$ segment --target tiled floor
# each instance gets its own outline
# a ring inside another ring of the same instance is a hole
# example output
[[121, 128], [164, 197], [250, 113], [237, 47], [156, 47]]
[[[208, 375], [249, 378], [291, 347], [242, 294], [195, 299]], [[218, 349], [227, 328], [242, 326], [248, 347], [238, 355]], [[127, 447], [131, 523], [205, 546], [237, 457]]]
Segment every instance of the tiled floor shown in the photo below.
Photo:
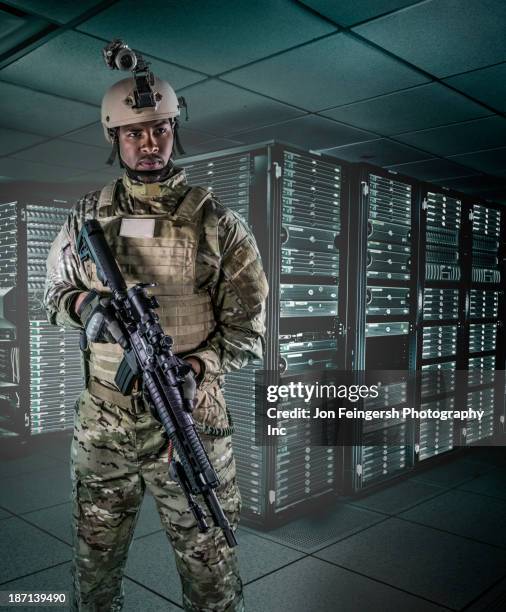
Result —
[[[413, 475], [375, 493], [337, 503], [331, 511], [312, 518], [301, 519], [269, 532], [262, 532], [242, 526], [239, 530], [239, 554], [248, 612], [364, 612], [434, 612], [442, 610], [465, 610], [471, 612], [506, 609], [506, 448], [500, 449], [474, 449], [448, 463]], [[70, 515], [69, 440], [60, 440], [49, 447], [42, 445], [27, 458], [0, 461], [0, 590], [68, 590], [71, 554], [69, 521]], [[180, 589], [173, 556], [167, 543], [152, 498], [145, 497], [126, 569], [126, 611], [171, 611], [181, 609]]]

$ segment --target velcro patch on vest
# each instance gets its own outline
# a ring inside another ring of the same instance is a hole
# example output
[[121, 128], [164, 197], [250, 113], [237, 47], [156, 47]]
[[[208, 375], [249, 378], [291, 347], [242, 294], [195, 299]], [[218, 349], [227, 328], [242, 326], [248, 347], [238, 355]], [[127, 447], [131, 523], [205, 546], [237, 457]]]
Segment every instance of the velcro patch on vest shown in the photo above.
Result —
[[122, 218], [119, 235], [125, 237], [146, 238], [150, 238], [154, 237], [155, 229], [155, 219], [144, 219], [134, 218], [136, 219]]

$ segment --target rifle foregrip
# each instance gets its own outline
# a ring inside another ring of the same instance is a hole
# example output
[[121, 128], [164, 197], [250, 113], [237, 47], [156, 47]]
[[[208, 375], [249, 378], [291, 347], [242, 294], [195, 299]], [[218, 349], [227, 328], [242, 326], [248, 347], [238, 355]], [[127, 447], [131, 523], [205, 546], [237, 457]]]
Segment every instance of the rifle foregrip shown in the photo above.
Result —
[[197, 433], [194, 425], [186, 428], [185, 431], [186, 442], [198, 466], [198, 470], [202, 473], [206, 484], [211, 487], [215, 487], [219, 485], [219, 480], [213, 467], [210, 462], [204, 447]]

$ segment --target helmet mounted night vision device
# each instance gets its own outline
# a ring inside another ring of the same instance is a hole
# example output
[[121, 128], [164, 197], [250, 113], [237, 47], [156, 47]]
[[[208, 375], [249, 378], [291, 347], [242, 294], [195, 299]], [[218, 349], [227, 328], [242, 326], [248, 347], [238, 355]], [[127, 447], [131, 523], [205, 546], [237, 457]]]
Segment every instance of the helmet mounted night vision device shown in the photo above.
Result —
[[133, 98], [129, 101], [132, 108], [136, 109], [149, 108], [156, 108], [161, 99], [161, 95], [153, 90], [155, 81], [153, 73], [149, 69], [149, 64], [142, 56], [131, 49], [124, 42], [119, 39], [115, 39], [103, 49], [103, 55], [105, 63], [110, 69], [117, 70], [132, 71], [135, 82], [135, 87], [133, 91]]

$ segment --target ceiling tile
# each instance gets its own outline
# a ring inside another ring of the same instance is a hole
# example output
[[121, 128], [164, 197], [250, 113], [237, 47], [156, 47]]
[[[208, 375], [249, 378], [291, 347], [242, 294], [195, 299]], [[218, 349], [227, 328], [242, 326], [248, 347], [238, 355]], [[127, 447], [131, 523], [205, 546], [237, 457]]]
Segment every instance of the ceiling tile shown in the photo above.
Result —
[[321, 40], [232, 72], [226, 75], [224, 79], [278, 99], [312, 111], [333, 107], [412, 86], [422, 83], [428, 80], [400, 63], [357, 41], [345, 34], [337, 34]]
[[323, 150], [320, 152], [342, 159], [352, 162], [365, 162], [383, 167], [395, 164], [406, 163], [430, 158], [430, 156], [414, 149], [385, 139], [380, 139], [372, 141], [360, 143]]
[[0, 155], [6, 155], [24, 148], [40, 142], [46, 138], [42, 136], [4, 128], [0, 128]]
[[1, 92], [0, 101], [0, 126], [23, 131], [27, 131], [42, 135], [55, 136], [78, 128], [91, 123], [99, 118], [99, 109], [87, 104], [67, 100], [6, 83], [0, 83]]
[[102, 3], [97, 0], [79, 0], [79, 2], [36, 0], [8, 0], [10, 4], [22, 10], [29, 12], [51, 19], [60, 23], [65, 23], [77, 17], [96, 5]]
[[25, 25], [26, 21], [20, 17], [11, 14], [4, 11], [0, 10], [0, 37], [3, 38], [11, 34]]
[[61, 137], [62, 139], [84, 144], [101, 147], [109, 150], [111, 146], [105, 139], [103, 128], [101, 122], [97, 122], [93, 124], [68, 133]]
[[402, 132], [412, 131], [485, 116], [492, 114], [479, 105], [468, 100], [463, 96], [438, 83], [430, 83], [402, 91], [388, 94], [369, 100], [320, 112], [324, 116], [384, 135], [391, 135]]
[[46, 163], [79, 169], [83, 172], [102, 168], [108, 157], [108, 153], [102, 148], [72, 142], [58, 139], [54, 139], [22, 151], [11, 156], [15, 159]]
[[181, 123], [190, 129], [208, 132], [214, 135], [222, 137], [230, 136], [235, 132], [248, 130], [300, 116], [303, 112], [286, 105], [215, 79], [211, 79], [190, 87], [184, 90], [184, 96], [188, 104], [189, 121]]
[[182, 122], [181, 127], [179, 131], [180, 138], [184, 148], [205, 142], [215, 137], [212, 133], [194, 130], [184, 126], [186, 122]]
[[496, 63], [504, 60], [506, 53], [505, 25], [506, 21], [506, 2], [502, 0], [429, 0], [395, 13], [354, 28], [357, 33], [413, 64], [439, 77], [443, 77]]
[[82, 170], [65, 168], [60, 166], [54, 166], [42, 163], [16, 159], [9, 157], [0, 158], [0, 177], [7, 177], [11, 179], [21, 179], [28, 182], [33, 180], [48, 181], [61, 181], [73, 176], [82, 174]]
[[[132, 47], [190, 68], [213, 75], [261, 58], [334, 31], [335, 27], [320, 18], [309, 13], [296, 3], [283, 0], [236, 0], [232, 2], [189, 0], [182, 2], [168, 2], [164, 0], [151, 0], [148, 11], [144, 3], [133, 0], [124, 0], [79, 26], [80, 30], [108, 39], [120, 36]], [[165, 27], [152, 26], [163, 23]]]
[[506, 111], [506, 62], [500, 64], [445, 79], [446, 83], [460, 90], [500, 111]]
[[0, 55], [7, 57], [9, 52], [23, 45], [29, 41], [44, 33], [49, 23], [44, 19], [28, 15], [24, 16], [14, 15], [3, 10], [0, 10]]
[[480, 197], [484, 199], [495, 203], [506, 204], [506, 185], [502, 188], [496, 189], [490, 189], [484, 190], [480, 193]]
[[[0, 71], [0, 80], [65, 97], [99, 105], [106, 90], [114, 83], [123, 78], [127, 78], [130, 74], [111, 70], [107, 68], [102, 58], [104, 42], [80, 33], [69, 31], [54, 38]], [[198, 73], [182, 69], [176, 66], [155, 60], [150, 60], [152, 70], [156, 75], [169, 81], [176, 90], [206, 78]]]
[[176, 166], [181, 158], [182, 163], [186, 157], [211, 152], [215, 152], [240, 146], [242, 143], [236, 140], [220, 138], [215, 138], [199, 143], [195, 143], [187, 147], [185, 146], [186, 155], [180, 158], [176, 158], [175, 160]]
[[[102, 125], [98, 122], [92, 125], [67, 134], [61, 139], [64, 140], [89, 145], [107, 150], [111, 150], [111, 145], [105, 141]], [[185, 128], [185, 123], [183, 120], [180, 132], [180, 136], [184, 149], [185, 148], [210, 140], [214, 136], [210, 133]]]
[[506, 179], [481, 174], [481, 175], [443, 180], [435, 180], [434, 182], [438, 184], [444, 182], [446, 187], [447, 186], [465, 193], [476, 192], [492, 189], [506, 189]]
[[498, 202], [506, 202], [506, 179], [485, 175], [451, 179], [447, 179], [439, 181], [433, 181], [434, 183], [443, 185], [469, 195]]
[[329, 0], [302, 0], [302, 3], [313, 9], [322, 15], [334, 21], [342, 26], [349, 26], [372, 18], [413, 4], [420, 0], [371, 0], [356, 2], [329, 2]]
[[479, 151], [460, 155], [452, 156], [450, 160], [464, 164], [486, 173], [495, 174], [506, 176], [506, 147], [503, 147], [485, 151]]
[[478, 174], [470, 168], [449, 161], [444, 159], [430, 159], [424, 161], [393, 165], [387, 167], [390, 169], [405, 175], [425, 181], [430, 181], [442, 179], [449, 177], [457, 177], [468, 176]]
[[498, 116], [494, 116], [437, 128], [398, 135], [395, 139], [438, 155], [447, 156], [502, 146], [506, 141], [506, 119]]
[[377, 138], [373, 134], [344, 125], [325, 118], [313, 115], [309, 115], [300, 118], [244, 133], [235, 134], [235, 138], [249, 144], [274, 139], [307, 149], [323, 149]]

